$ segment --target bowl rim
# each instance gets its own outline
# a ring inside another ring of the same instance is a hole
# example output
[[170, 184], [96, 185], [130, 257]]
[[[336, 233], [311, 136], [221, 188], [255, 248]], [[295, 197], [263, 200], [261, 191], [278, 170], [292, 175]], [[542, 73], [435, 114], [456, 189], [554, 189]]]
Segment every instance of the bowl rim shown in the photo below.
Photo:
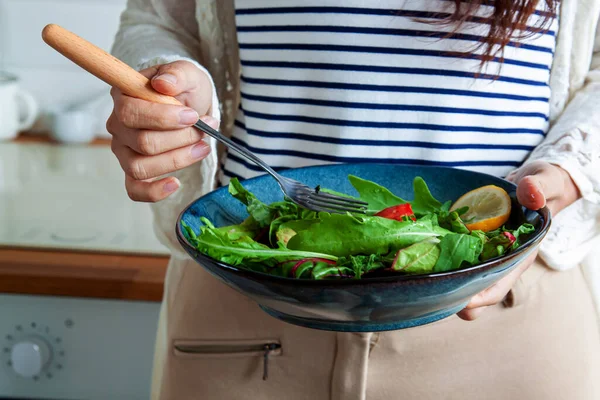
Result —
[[[218, 188], [193, 200], [180, 212], [176, 221], [175, 232], [178, 241], [189, 255], [213, 264], [231, 273], [249, 278], [272, 281], [282, 284], [321, 285], [325, 284], [346, 285], [381, 283], [404, 281], [444, 278], [456, 275], [468, 274], [476, 271], [489, 269], [508, 259], [513, 258], [522, 253], [529, 251], [530, 247], [537, 245], [546, 235], [550, 228], [552, 218], [550, 210], [545, 206], [538, 210], [530, 210], [539, 214], [542, 219], [542, 226], [527, 242], [511, 253], [496, 257], [471, 267], [449, 271], [424, 274], [406, 274], [360, 279], [326, 279], [320, 280], [283, 277], [237, 267], [232, 265], [212, 258], [202, 253], [190, 244], [182, 230], [181, 222], [184, 214], [199, 200], [215, 192]], [[457, 168], [444, 166], [401, 164], [392, 164], [398, 166], [453, 170]], [[502, 178], [476, 171], [461, 170], [473, 174], [504, 181], [516, 190], [517, 186], [513, 183]], [[296, 168], [292, 170], [305, 170], [333, 166], [341, 164], [333, 164], [331, 165], [319, 165]], [[390, 165], [378, 163], [347, 163], [342, 165]], [[263, 174], [243, 181], [246, 182], [269, 177]]]

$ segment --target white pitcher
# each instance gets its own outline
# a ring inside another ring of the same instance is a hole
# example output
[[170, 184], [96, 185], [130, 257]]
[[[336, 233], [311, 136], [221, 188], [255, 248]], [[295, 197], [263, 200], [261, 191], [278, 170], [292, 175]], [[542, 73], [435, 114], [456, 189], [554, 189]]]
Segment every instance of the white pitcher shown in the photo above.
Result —
[[18, 78], [12, 75], [0, 72], [0, 140], [10, 140], [17, 136], [19, 132], [31, 128], [38, 115], [39, 108], [37, 103], [31, 95], [19, 87]]

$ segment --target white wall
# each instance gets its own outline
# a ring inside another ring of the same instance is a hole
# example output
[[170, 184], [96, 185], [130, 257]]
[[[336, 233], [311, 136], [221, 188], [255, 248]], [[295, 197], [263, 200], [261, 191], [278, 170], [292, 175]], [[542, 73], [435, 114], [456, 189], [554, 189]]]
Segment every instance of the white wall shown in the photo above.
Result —
[[[22, 82], [22, 87], [31, 92], [39, 102], [43, 112], [47, 113], [95, 98], [99, 134], [104, 131], [104, 121], [107, 105], [110, 105], [108, 86], [80, 68], [45, 44], [41, 38], [41, 31], [46, 24], [55, 23], [60, 25], [108, 51], [111, 46], [118, 27], [120, 15], [126, 4], [126, 0], [0, 0], [0, 71], [5, 71], [18, 76]], [[34, 128], [39, 132], [47, 128], [46, 118], [42, 118]]]

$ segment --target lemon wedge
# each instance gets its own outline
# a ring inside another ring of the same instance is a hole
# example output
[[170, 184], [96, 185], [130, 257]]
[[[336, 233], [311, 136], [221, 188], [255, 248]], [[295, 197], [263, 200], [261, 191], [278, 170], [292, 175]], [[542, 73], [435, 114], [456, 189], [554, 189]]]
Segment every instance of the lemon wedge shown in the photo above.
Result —
[[486, 232], [500, 228], [509, 218], [511, 211], [511, 199], [507, 192], [503, 189], [494, 185], [487, 185], [471, 191], [460, 197], [451, 207], [451, 211], [467, 206], [468, 210], [461, 218], [469, 230], [480, 230]]

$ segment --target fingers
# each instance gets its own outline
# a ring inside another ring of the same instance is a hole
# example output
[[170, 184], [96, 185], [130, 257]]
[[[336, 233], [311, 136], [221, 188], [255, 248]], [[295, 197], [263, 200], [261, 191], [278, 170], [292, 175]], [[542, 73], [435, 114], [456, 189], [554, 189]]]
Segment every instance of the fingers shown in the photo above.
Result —
[[537, 251], [525, 259], [520, 265], [499, 281], [487, 289], [474, 296], [464, 309], [457, 313], [457, 316], [468, 321], [472, 321], [479, 317], [486, 308], [502, 302], [508, 293], [514, 286], [523, 273], [529, 268], [537, 256]]
[[484, 312], [486, 307], [480, 307], [482, 308], [470, 309], [466, 309], [466, 308], [457, 313], [457, 316], [462, 319], [466, 321], [473, 321], [477, 319]]
[[145, 180], [150, 179], [185, 168], [205, 158], [210, 152], [210, 147], [203, 141], [187, 146], [152, 156], [144, 156], [134, 151], [115, 138], [113, 138], [111, 145], [113, 153], [115, 154], [127, 176], [137, 180]]
[[[130, 198], [139, 201], [160, 201], [179, 189], [179, 182], [175, 177], [153, 180], [164, 175], [187, 167], [205, 158], [210, 152], [209, 146], [202, 140], [204, 136], [201, 132], [191, 126], [204, 114], [208, 112], [212, 103], [212, 86], [207, 74], [190, 62], [179, 61], [174, 63], [148, 68], [140, 72], [149, 79], [153, 88], [163, 94], [176, 97], [184, 106], [159, 104], [124, 95], [120, 90], [114, 88], [110, 91], [114, 102], [114, 109], [106, 124], [107, 130], [113, 135], [112, 149], [126, 175], [126, 187]], [[219, 122], [205, 114], [203, 121], [217, 130]]]
[[107, 123], [107, 129], [115, 128], [117, 122], [127, 128], [132, 129], [161, 130], [172, 130], [181, 129], [192, 125], [198, 120], [199, 116], [197, 112], [191, 108], [183, 106], [169, 105], [155, 103], [123, 95], [118, 89], [112, 89], [111, 93], [114, 102], [113, 119], [110, 126]]
[[126, 176], [125, 186], [129, 197], [134, 201], [147, 202], [157, 202], [164, 199], [176, 191], [180, 187], [180, 183], [175, 177], [170, 177], [154, 181], [142, 181], [136, 180], [128, 176]]
[[[114, 115], [109, 118], [107, 125], [109, 132], [114, 132], [119, 131], [118, 140], [125, 145], [134, 151], [142, 155], [155, 155], [179, 148], [191, 145], [198, 142], [203, 139], [204, 135], [201, 131], [192, 127], [182, 129], [167, 131], [159, 131], [135, 129], [127, 128], [123, 126], [118, 127], [119, 123]], [[214, 125], [214, 121], [209, 117], [203, 117], [202, 120], [210, 125]]]

